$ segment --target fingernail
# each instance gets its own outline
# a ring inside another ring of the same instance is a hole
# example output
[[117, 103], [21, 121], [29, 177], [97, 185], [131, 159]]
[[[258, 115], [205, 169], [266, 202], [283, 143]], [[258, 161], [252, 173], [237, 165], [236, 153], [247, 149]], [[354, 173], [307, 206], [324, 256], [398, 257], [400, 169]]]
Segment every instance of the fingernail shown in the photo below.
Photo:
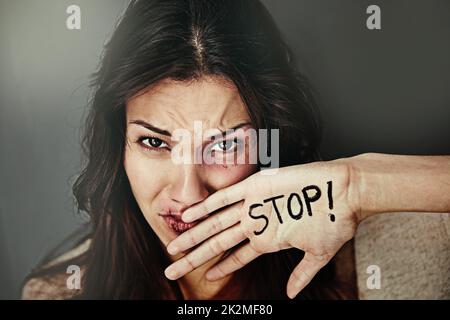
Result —
[[182, 217], [183, 222], [190, 223], [188, 222], [192, 222], [193, 219], [192, 214], [188, 213], [183, 213], [181, 219]]
[[167, 252], [171, 255], [174, 255], [178, 253], [178, 249], [177, 247], [173, 245], [169, 245], [167, 248]]
[[169, 265], [169, 267], [165, 269], [165, 274], [168, 279], [172, 280], [176, 280], [177, 272], [171, 268]]
[[290, 288], [292, 289], [288, 290], [287, 294], [290, 299], [293, 299], [295, 297], [295, 293], [294, 289]]

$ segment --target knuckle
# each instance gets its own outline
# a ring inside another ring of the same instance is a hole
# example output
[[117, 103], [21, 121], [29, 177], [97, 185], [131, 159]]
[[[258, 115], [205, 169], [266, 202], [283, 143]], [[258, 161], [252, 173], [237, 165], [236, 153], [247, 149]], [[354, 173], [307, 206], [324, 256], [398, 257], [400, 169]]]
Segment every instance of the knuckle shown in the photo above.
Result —
[[203, 202], [199, 205], [199, 209], [197, 209], [201, 212], [196, 211], [198, 212], [197, 216], [200, 215], [205, 215], [209, 212], [208, 209], [206, 201]]
[[219, 215], [217, 216], [215, 216], [212, 220], [212, 226], [211, 224], [212, 231], [214, 234], [222, 230], [223, 225]]
[[185, 261], [189, 267], [190, 271], [194, 270], [196, 267], [195, 263], [192, 260], [192, 256], [188, 255], [187, 255], [184, 257]]
[[241, 266], [245, 265], [245, 262], [239, 253], [234, 253], [230, 255], [230, 257], [234, 265], [238, 265]]
[[188, 245], [193, 246], [197, 244], [197, 242], [193, 234], [192, 230], [188, 230], [185, 232], [187, 239], [187, 241]]
[[221, 241], [220, 241], [216, 238], [211, 238], [209, 242], [209, 246], [212, 252], [216, 255], [217, 255], [224, 251], [222, 246]]

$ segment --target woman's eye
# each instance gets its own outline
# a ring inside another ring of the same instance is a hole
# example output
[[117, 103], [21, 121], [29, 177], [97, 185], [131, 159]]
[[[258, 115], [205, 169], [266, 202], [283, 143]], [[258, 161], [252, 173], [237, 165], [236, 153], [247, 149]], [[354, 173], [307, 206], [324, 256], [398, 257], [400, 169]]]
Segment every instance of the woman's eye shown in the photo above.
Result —
[[233, 138], [235, 139], [225, 140], [221, 141], [215, 144], [211, 149], [211, 151], [229, 152], [234, 150], [239, 144], [237, 138]]
[[138, 140], [144, 145], [144, 147], [151, 149], [160, 149], [167, 148], [169, 147], [167, 143], [166, 144], [163, 140], [153, 137], [143, 137]]

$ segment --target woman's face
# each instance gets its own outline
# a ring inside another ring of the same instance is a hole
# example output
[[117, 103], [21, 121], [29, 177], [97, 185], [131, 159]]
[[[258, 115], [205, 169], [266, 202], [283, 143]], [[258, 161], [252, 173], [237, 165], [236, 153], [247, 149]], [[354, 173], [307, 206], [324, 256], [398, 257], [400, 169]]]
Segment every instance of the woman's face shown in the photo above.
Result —
[[[247, 156], [250, 149], [257, 147], [247, 145], [243, 149], [245, 131], [251, 128], [250, 118], [234, 84], [219, 78], [205, 77], [193, 82], [177, 82], [169, 79], [162, 81], [144, 93], [129, 100], [126, 107], [126, 143], [124, 162], [124, 166], [135, 198], [146, 219], [165, 246], [178, 235], [194, 225], [182, 223], [181, 216], [182, 211], [206, 198], [212, 193], [242, 180], [258, 170], [256, 164], [237, 162], [225, 165], [202, 161], [185, 161], [181, 163], [173, 160], [174, 148], [184, 146], [183, 153], [191, 153], [192, 159], [199, 148], [206, 154], [217, 160], [243, 151]], [[238, 126], [242, 129], [213, 141], [205, 133], [208, 129], [225, 130]], [[171, 139], [173, 132], [178, 129], [182, 129], [190, 133], [191, 138], [178, 141]], [[202, 131], [199, 136], [198, 126], [201, 122]], [[194, 121], [198, 128], [194, 131]]]

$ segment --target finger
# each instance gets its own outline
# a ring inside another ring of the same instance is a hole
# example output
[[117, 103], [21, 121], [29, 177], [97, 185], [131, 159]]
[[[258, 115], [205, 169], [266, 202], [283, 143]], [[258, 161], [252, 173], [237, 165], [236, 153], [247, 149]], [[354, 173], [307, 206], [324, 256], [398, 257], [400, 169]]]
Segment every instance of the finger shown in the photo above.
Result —
[[198, 204], [186, 210], [182, 214], [182, 220], [188, 223], [198, 219], [218, 209], [243, 199], [244, 195], [245, 187], [245, 182], [248, 180], [244, 180], [235, 184], [225, 188], [217, 191], [204, 200]]
[[222, 261], [217, 264], [208, 271], [205, 276], [210, 281], [214, 281], [220, 279], [237, 270], [241, 268], [262, 254], [257, 252], [247, 243], [231, 253], [231, 254]]
[[175, 280], [190, 272], [206, 262], [243, 241], [246, 237], [244, 233], [241, 230], [240, 225], [236, 225], [214, 237], [208, 240], [191, 252], [175, 262], [165, 269], [165, 274], [168, 279]]
[[239, 222], [240, 218], [242, 204], [236, 204], [219, 213], [210, 217], [194, 227], [186, 231], [173, 240], [167, 247], [168, 254], [174, 255], [193, 247], [214, 235], [230, 227]]
[[291, 274], [287, 284], [287, 293], [288, 297], [292, 299], [302, 290], [306, 287], [320, 269], [327, 264], [329, 260], [324, 256], [317, 256], [310, 253], [306, 252], [304, 257], [296, 267]]

